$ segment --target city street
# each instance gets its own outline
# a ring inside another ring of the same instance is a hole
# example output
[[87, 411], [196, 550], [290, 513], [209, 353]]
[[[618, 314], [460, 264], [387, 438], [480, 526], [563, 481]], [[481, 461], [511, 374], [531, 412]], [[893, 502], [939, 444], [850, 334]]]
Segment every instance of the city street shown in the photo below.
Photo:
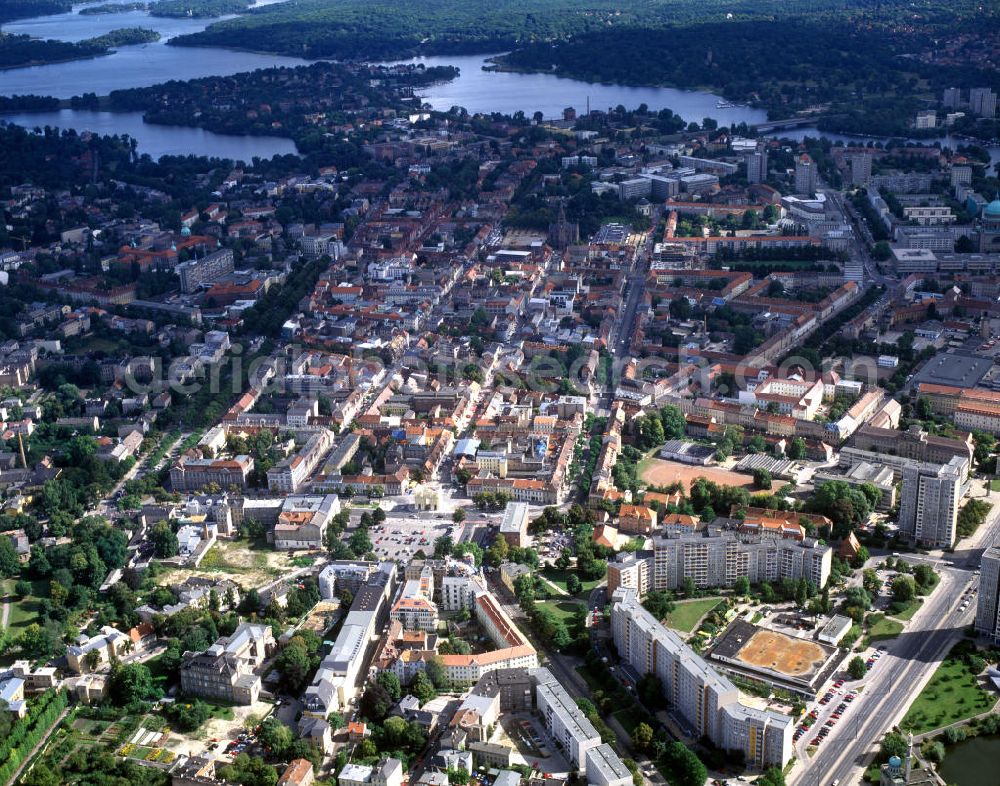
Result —
[[[807, 761], [803, 757], [792, 772], [787, 782], [796, 786], [822, 786], [839, 778], [842, 784], [857, 783], [885, 733], [902, 719], [910, 705], [927, 683], [951, 646], [960, 639], [975, 617], [975, 602], [964, 613], [959, 610], [963, 591], [978, 584], [978, 569], [983, 550], [1000, 539], [1000, 495], [990, 492], [989, 499], [995, 506], [973, 536], [960, 542], [954, 553], [904, 554], [907, 562], [930, 564], [941, 576], [941, 581], [926, 604], [914, 616], [900, 636], [883, 644], [887, 650], [865, 679], [858, 683], [848, 683], [844, 689], [864, 686], [840, 723], [833, 727], [815, 755]], [[821, 713], [819, 720], [798, 742], [800, 755], [828, 715]], [[974, 490], [971, 497], [982, 498]]]
[[854, 702], [849, 715], [833, 729], [816, 754], [804, 768], [797, 765], [788, 781], [797, 786], [819, 786], [839, 780], [842, 784], [858, 783], [867, 764], [884, 734], [901, 720], [909, 706], [929, 680], [951, 646], [962, 637], [965, 627], [974, 620], [975, 607], [959, 612], [961, 593], [975, 580], [971, 570], [941, 566], [941, 581], [926, 604], [916, 613], [901, 636], [885, 643], [886, 651], [864, 682], [864, 689]]

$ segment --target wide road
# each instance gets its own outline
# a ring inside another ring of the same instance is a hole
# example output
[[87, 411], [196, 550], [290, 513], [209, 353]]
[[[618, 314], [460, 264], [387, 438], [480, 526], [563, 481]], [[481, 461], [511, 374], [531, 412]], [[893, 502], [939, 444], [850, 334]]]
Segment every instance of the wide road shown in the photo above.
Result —
[[877, 748], [883, 735], [901, 720], [906, 710], [932, 675], [951, 646], [962, 637], [964, 628], [972, 622], [975, 612], [974, 602], [963, 614], [959, 609], [961, 595], [975, 577], [969, 570], [942, 567], [940, 584], [900, 636], [886, 643], [887, 651], [873, 668], [871, 677], [851, 709], [851, 714], [835, 727], [806, 767], [789, 781], [796, 786], [826, 786], [837, 780], [843, 785], [860, 783], [865, 766]]
[[625, 288], [624, 307], [622, 311], [622, 315], [612, 347], [612, 353], [618, 359], [627, 352], [629, 344], [634, 333], [635, 316], [640, 299], [645, 291], [644, 276], [640, 273], [630, 275], [626, 281]]

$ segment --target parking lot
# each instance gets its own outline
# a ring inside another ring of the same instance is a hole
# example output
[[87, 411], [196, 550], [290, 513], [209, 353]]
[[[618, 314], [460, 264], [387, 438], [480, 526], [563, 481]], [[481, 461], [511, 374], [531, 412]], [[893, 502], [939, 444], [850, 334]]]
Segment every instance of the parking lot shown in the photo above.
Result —
[[542, 561], [552, 561], [559, 557], [564, 549], [571, 548], [573, 539], [572, 532], [548, 531], [533, 538], [533, 545]]
[[274, 711], [274, 705], [265, 701], [259, 701], [250, 706], [235, 706], [222, 717], [212, 717], [194, 734], [189, 735], [171, 731], [168, 746], [178, 754], [197, 755], [215, 759], [221, 763], [231, 762], [240, 752], [251, 752], [256, 740], [256, 735], [245, 728], [249, 717], [256, 718], [258, 723]]
[[517, 752], [513, 764], [526, 764], [542, 772], [555, 775], [568, 773], [570, 769], [569, 763], [550, 739], [537, 718], [530, 714], [517, 712], [501, 716], [497, 729], [490, 741], [513, 747]]
[[[855, 718], [860, 721], [861, 715], [851, 713], [852, 706], [858, 697], [857, 683], [845, 677], [836, 681], [819, 699], [802, 718], [793, 735], [793, 743], [797, 745], [802, 738], [808, 739], [808, 747], [819, 748], [835, 726], [842, 722], [852, 722]], [[880, 646], [867, 652], [865, 663], [869, 673], [875, 668], [887, 648]]]
[[389, 560], [410, 560], [417, 551], [422, 551], [429, 556], [433, 555], [435, 540], [445, 535], [450, 535], [455, 542], [459, 541], [465, 529], [465, 524], [455, 524], [444, 514], [430, 517], [425, 514], [394, 512], [388, 516], [384, 522], [372, 526], [370, 533], [374, 551], [379, 558]]

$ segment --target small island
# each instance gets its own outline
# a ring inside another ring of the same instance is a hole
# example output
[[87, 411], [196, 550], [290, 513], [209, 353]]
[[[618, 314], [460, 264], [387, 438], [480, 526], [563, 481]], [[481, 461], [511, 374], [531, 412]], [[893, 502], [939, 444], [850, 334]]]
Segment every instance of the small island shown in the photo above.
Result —
[[100, 15], [124, 13], [139, 10], [149, 10], [150, 4], [146, 2], [129, 2], [127, 3], [109, 3], [81, 8], [77, 13], [81, 15]]
[[82, 43], [86, 43], [103, 47], [107, 49], [122, 46], [152, 43], [160, 40], [160, 33], [147, 28], [131, 27], [133, 28], [122, 28], [113, 30], [104, 35], [89, 39]]
[[169, 17], [212, 18], [233, 14], [238, 14], [247, 10], [252, 3], [247, 0], [160, 0], [149, 6], [151, 16]]
[[121, 28], [109, 32], [101, 36], [76, 42], [37, 39], [27, 35], [0, 34], [0, 69], [7, 69], [64, 62], [101, 56], [108, 54], [116, 47], [156, 42], [160, 39], [160, 34], [153, 30], [142, 28]]

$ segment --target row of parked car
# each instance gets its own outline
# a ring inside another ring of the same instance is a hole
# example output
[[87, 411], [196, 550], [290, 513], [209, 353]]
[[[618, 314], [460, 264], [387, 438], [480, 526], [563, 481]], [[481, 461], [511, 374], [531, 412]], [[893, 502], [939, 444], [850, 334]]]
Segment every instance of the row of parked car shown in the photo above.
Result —
[[[856, 691], [846, 691], [837, 705], [810, 741], [810, 745], [818, 747], [829, 734], [832, 729], [839, 721], [857, 696]], [[811, 710], [793, 734], [793, 742], [797, 742], [804, 735], [809, 732], [818, 720], [820, 711], [818, 707]], [[818, 701], [818, 705], [827, 706], [840, 696], [846, 681], [840, 678], [833, 685]], [[886, 650], [885, 646], [881, 646], [872, 652], [866, 660], [866, 666], [870, 670], [881, 657]]]

